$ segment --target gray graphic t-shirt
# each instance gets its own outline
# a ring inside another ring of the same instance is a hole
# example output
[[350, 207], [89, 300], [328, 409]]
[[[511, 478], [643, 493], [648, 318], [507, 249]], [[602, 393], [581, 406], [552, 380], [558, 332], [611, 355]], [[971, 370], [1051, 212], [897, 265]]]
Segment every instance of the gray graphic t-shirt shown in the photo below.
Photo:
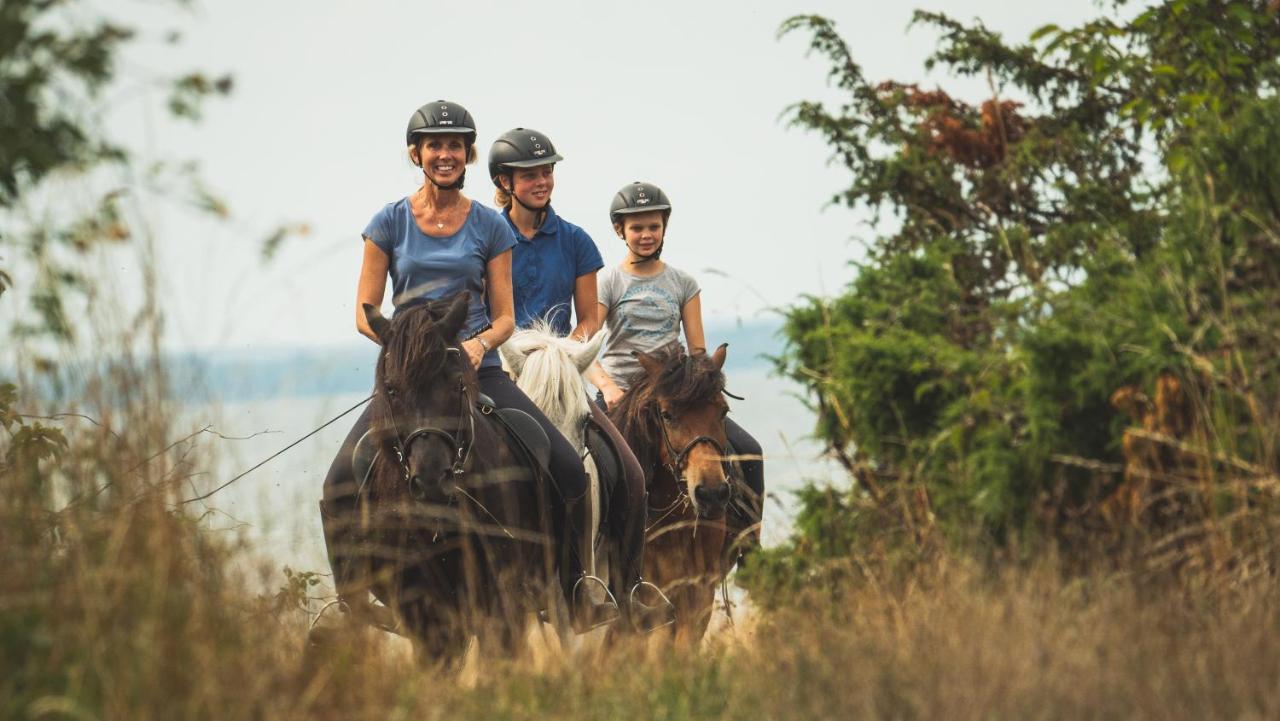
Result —
[[600, 272], [598, 279], [598, 301], [607, 308], [606, 323], [610, 336], [600, 362], [607, 374], [624, 390], [629, 387], [632, 378], [643, 370], [631, 351], [651, 352], [673, 342], [679, 342], [681, 313], [684, 305], [701, 291], [697, 282], [684, 272], [667, 265], [660, 273], [651, 277], [636, 276], [612, 266]]

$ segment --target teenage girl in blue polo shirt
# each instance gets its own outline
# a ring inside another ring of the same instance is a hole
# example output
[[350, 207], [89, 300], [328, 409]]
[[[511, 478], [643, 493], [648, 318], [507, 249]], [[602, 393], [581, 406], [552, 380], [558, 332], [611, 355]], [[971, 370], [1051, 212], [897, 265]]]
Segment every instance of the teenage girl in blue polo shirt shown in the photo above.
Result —
[[[518, 240], [512, 252], [512, 273], [516, 325], [524, 328], [543, 318], [555, 332], [585, 340], [601, 329], [597, 309], [597, 272], [605, 265], [596, 245], [584, 229], [558, 216], [550, 204], [555, 183], [554, 168], [563, 159], [544, 132], [518, 127], [497, 138], [489, 153], [489, 173], [496, 187], [494, 199]], [[636, 628], [648, 628], [663, 622], [670, 606], [656, 588], [642, 581], [646, 494], [643, 471], [625, 440], [597, 404], [589, 404], [594, 421], [609, 436], [622, 457], [624, 488], [610, 497], [608, 522], [617, 537], [624, 597], [635, 602], [624, 607]]]
[[[587, 592], [574, 593], [583, 574], [576, 546], [578, 534], [566, 532], [570, 523], [579, 528], [584, 522], [587, 481], [582, 462], [569, 442], [504, 373], [496, 349], [515, 330], [510, 259], [517, 240], [502, 216], [462, 195], [466, 165], [476, 161], [474, 122], [466, 109], [455, 103], [440, 101], [424, 105], [412, 115], [406, 134], [409, 159], [422, 170], [424, 182], [413, 194], [390, 203], [376, 213], [362, 233], [364, 252], [356, 299], [357, 331], [378, 343], [361, 309], [362, 304], [381, 305], [389, 275], [396, 309], [465, 291], [470, 297], [470, 307], [460, 346], [477, 370], [480, 389], [500, 407], [521, 409], [538, 421], [552, 442], [551, 473], [558, 492], [550, 493], [557, 542], [573, 544], [560, 556], [571, 560], [560, 576], [576, 627], [586, 628], [615, 619], [619, 612], [614, 603], [594, 603]], [[370, 409], [366, 407], [327, 474], [321, 506], [326, 541], [339, 597], [355, 609], [367, 605], [367, 594], [350, 561], [338, 553], [354, 524], [356, 482], [351, 471], [351, 451], [369, 426]]]
[[[615, 196], [610, 209], [610, 219], [618, 236], [624, 241], [628, 253], [618, 266], [607, 269], [600, 277], [598, 297], [600, 319], [609, 327], [610, 336], [600, 359], [589, 372], [588, 378], [601, 390], [597, 401], [612, 408], [643, 369], [634, 355], [635, 351], [650, 352], [679, 341], [682, 327], [689, 350], [706, 347], [701, 310], [700, 288], [692, 277], [660, 260], [672, 207], [665, 193], [653, 184], [637, 182], [623, 187]], [[759, 443], [730, 417], [725, 418], [726, 435], [734, 454], [746, 457], [739, 462], [748, 492], [738, 495], [745, 503], [732, 503], [726, 521], [735, 535], [734, 547], [742, 555], [757, 545], [764, 490], [762, 451]]]

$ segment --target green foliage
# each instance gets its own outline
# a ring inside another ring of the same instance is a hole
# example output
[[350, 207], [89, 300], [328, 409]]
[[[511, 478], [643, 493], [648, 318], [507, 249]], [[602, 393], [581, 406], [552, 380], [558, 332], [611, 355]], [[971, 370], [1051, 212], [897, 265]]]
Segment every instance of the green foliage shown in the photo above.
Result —
[[[82, 0], [6, 0], [0, 10], [0, 151], [0, 297], [17, 284], [24, 291], [31, 312], [11, 330], [19, 337], [44, 336], [60, 342], [73, 341], [75, 333], [66, 305], [70, 295], [88, 295], [94, 286], [91, 275], [82, 272], [82, 258], [99, 246], [130, 240], [137, 219], [130, 219], [121, 206], [129, 194], [119, 186], [101, 191], [53, 187], [52, 194], [61, 199], [72, 193], [80, 198], [74, 203], [58, 202], [54, 221], [45, 219], [46, 212], [23, 205], [36, 192], [72, 178], [101, 177], [111, 170], [123, 178], [134, 160], [130, 150], [103, 133], [101, 94], [118, 80], [117, 62], [121, 49], [136, 36], [134, 30], [108, 18], [83, 21], [96, 15], [92, 6]], [[211, 78], [197, 71], [158, 81], [169, 93], [169, 110], [174, 117], [197, 119], [204, 99], [229, 93], [233, 87], [230, 77]], [[65, 208], [89, 209], [65, 213]]]
[[[1280, 20], [1259, 0], [1167, 0], [1122, 20], [1122, 2], [1110, 14], [1075, 28], [1044, 27], [1023, 44], [1011, 44], [978, 22], [968, 26], [936, 13], [917, 13], [916, 22], [939, 31], [940, 43], [925, 65], [988, 80], [992, 95], [975, 106], [938, 89], [867, 80], [830, 20], [811, 16], [790, 18], [780, 32], [809, 34], [811, 50], [831, 63], [830, 79], [847, 97], [836, 107], [802, 101], [789, 111], [792, 125], [821, 134], [852, 179], [834, 202], [875, 211], [880, 231], [852, 284], [836, 298], [807, 298], [789, 311], [780, 371], [805, 386], [818, 416], [817, 431], [856, 482], [834, 513], [828, 495], [801, 495], [803, 511], [829, 519], [816, 527], [801, 526], [789, 551], [810, 549], [786, 563], [811, 570], [855, 545], [865, 549], [886, 526], [828, 545], [814, 535], [832, 533], [832, 516], [853, 519], [866, 502], [897, 516], [899, 526], [926, 523], [948, 538], [991, 548], [1046, 537], [1062, 543], [1084, 543], [1102, 527], [1101, 504], [1121, 483], [1122, 437], [1133, 422], [1111, 403], [1112, 393], [1129, 386], [1150, 395], [1162, 373], [1176, 379], [1192, 410], [1185, 436], [1159, 441], [1202, 481], [1251, 483], [1276, 471], [1276, 410], [1280, 405], [1274, 334], [1280, 311]], [[892, 501], [925, 497], [925, 510]], [[1244, 479], [1225, 468], [1252, 469]]]

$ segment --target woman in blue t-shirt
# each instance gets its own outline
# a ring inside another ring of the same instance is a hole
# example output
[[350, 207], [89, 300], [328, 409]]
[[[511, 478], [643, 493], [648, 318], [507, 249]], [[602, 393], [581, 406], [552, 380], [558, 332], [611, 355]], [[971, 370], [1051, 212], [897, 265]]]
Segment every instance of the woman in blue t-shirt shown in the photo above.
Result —
[[[661, 256], [672, 206], [664, 191], [649, 183], [635, 182], [620, 189], [611, 205], [610, 219], [628, 254], [617, 267], [607, 269], [601, 277], [598, 295], [600, 321], [609, 326], [610, 338], [600, 360], [593, 365], [587, 376], [599, 390], [599, 404], [612, 408], [642, 369], [634, 352], [651, 352], [678, 341], [682, 327], [688, 349], [706, 348], [699, 286], [691, 276], [663, 262]], [[739, 563], [758, 543], [764, 491], [763, 457], [760, 443], [730, 417], [725, 418], [726, 437], [734, 453], [743, 458], [738, 462], [748, 492], [737, 496], [746, 503], [731, 503], [727, 522], [735, 536], [732, 547], [737, 549]]]
[[[604, 262], [594, 241], [584, 229], [558, 216], [551, 205], [555, 164], [563, 160], [546, 134], [527, 128], [516, 128], [498, 137], [491, 147], [488, 158], [490, 176], [496, 186], [495, 201], [518, 241], [511, 253], [515, 318], [518, 327], [528, 327], [538, 320], [545, 320], [555, 332], [585, 341], [601, 329], [597, 309], [597, 274]], [[619, 542], [621, 581], [632, 604], [627, 608], [634, 626], [644, 629], [663, 623], [672, 609], [656, 588], [641, 581], [646, 515], [646, 493], [643, 470], [631, 449], [601, 408], [589, 402], [594, 422], [608, 435], [621, 455], [624, 487], [610, 497], [608, 522]], [[575, 325], [570, 327], [570, 307]]]
[[[584, 576], [576, 546], [579, 534], [567, 531], [585, 523], [587, 481], [581, 460], [569, 442], [503, 371], [496, 349], [515, 330], [510, 259], [516, 240], [506, 221], [496, 212], [462, 195], [466, 166], [476, 160], [476, 128], [468, 111], [456, 103], [438, 101], [421, 106], [411, 117], [406, 134], [409, 160], [422, 170], [424, 183], [411, 195], [391, 203], [376, 213], [362, 233], [364, 248], [356, 301], [357, 331], [378, 343], [361, 308], [366, 303], [379, 308], [390, 276], [396, 310], [411, 304], [466, 292], [471, 300], [460, 346], [476, 368], [481, 391], [502, 408], [519, 408], [535, 418], [551, 438], [551, 472], [558, 493], [549, 493], [557, 542], [572, 544], [560, 557], [570, 559], [560, 575], [576, 628], [584, 629], [614, 620], [620, 612], [612, 601], [596, 604], [578, 581]], [[355, 610], [369, 601], [349, 559], [334, 551], [345, 546], [355, 508], [357, 485], [351, 470], [351, 451], [368, 427], [370, 410], [366, 407], [327, 474], [321, 506], [325, 536], [339, 597]]]

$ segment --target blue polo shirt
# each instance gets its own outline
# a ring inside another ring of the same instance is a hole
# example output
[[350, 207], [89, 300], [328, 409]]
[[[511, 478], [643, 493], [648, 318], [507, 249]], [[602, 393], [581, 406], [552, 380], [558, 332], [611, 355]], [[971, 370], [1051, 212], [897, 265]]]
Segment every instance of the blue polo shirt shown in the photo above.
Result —
[[566, 336], [572, 329], [572, 306], [575, 281], [578, 277], [598, 271], [604, 264], [597, 246], [585, 230], [559, 217], [549, 206], [546, 217], [532, 239], [525, 238], [516, 228], [507, 209], [502, 213], [517, 240], [512, 256], [515, 318], [518, 327], [528, 327], [537, 318], [546, 318], [557, 333]]
[[[457, 232], [447, 237], [437, 237], [424, 234], [415, 222], [408, 198], [403, 198], [386, 206], [372, 217], [362, 234], [388, 256], [394, 303], [397, 310], [423, 300], [436, 300], [465, 290], [470, 300], [468, 315], [460, 338], [466, 338], [479, 331], [490, 322], [485, 292], [487, 262], [516, 245], [515, 234], [496, 211], [473, 201], [466, 220]], [[481, 367], [501, 366], [496, 350], [485, 354]]]

